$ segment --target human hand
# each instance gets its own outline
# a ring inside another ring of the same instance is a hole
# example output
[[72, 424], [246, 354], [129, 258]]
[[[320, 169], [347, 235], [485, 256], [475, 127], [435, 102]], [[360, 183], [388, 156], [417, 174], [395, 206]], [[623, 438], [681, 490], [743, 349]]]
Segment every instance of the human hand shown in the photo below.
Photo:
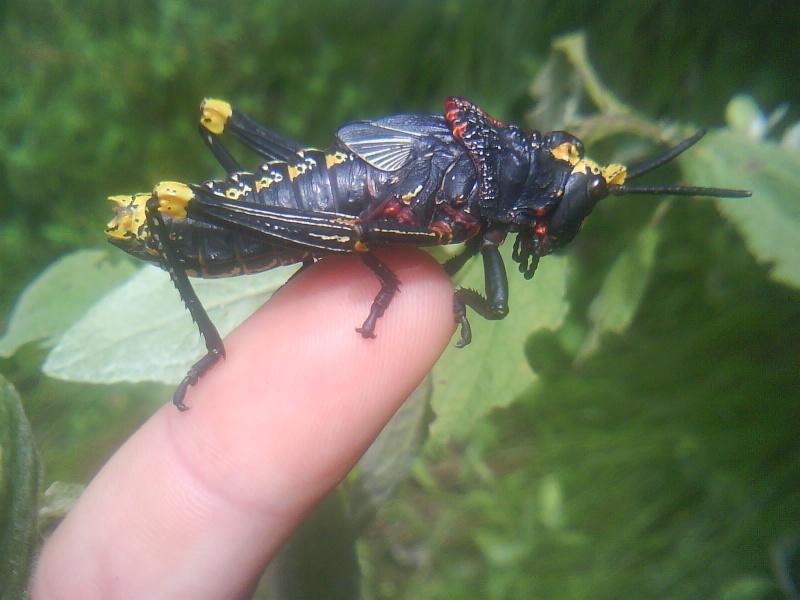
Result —
[[240, 598], [247, 594], [275, 553], [308, 512], [348, 473], [399, 406], [425, 376], [449, 342], [454, 330], [452, 284], [434, 260], [416, 250], [398, 250], [380, 255], [400, 278], [402, 287], [378, 325], [376, 339], [366, 340], [354, 332], [368, 312], [378, 286], [375, 277], [353, 257], [326, 259], [296, 277], [243, 325], [225, 339], [227, 358], [216, 365], [185, 397], [190, 410], [182, 414], [170, 403], [162, 408], [116, 452], [94, 479], [45, 546], [33, 581], [34, 600], [113, 598]]

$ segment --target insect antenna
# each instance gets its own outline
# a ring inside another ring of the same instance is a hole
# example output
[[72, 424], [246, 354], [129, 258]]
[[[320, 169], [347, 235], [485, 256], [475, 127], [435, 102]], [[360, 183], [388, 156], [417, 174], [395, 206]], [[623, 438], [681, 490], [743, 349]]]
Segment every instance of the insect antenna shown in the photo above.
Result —
[[[631, 194], [650, 195], [667, 195], [736, 198], [750, 197], [752, 193], [747, 190], [740, 190], [723, 188], [688, 186], [633, 186], [625, 184], [608, 186], [609, 195], [627, 195]], [[671, 161], [697, 143], [706, 133], [707, 129], [701, 129], [697, 133], [678, 144], [661, 155], [647, 162], [633, 167], [628, 170], [626, 181], [638, 178], [658, 168]]]

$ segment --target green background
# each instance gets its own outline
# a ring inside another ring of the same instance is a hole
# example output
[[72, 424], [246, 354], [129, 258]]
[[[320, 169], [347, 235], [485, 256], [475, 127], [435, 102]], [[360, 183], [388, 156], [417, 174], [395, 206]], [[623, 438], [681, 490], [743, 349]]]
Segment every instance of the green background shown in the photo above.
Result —
[[[799, 354], [800, 280], [772, 275], [770, 261], [792, 262], [750, 239], [746, 224], [770, 238], [759, 220], [776, 196], [755, 195], [738, 216], [710, 202], [677, 200], [657, 215], [657, 238], [647, 239], [657, 202], [632, 198], [599, 208], [568, 252], [567, 313], [559, 329], [538, 331], [523, 341], [528, 364], [539, 376], [521, 391], [492, 390], [495, 409], [479, 422], [434, 435], [406, 483], [381, 510], [360, 544], [367, 598], [783, 598], [775, 567], [776, 548], [796, 546], [800, 530]], [[75, 249], [104, 246], [103, 228], [111, 213], [106, 195], [146, 190], [159, 180], [199, 181], [223, 175], [196, 134], [196, 107], [205, 96], [223, 97], [287, 135], [322, 148], [345, 122], [403, 112], [440, 112], [445, 96], [465, 95], [501, 119], [530, 126], [531, 84], [546, 63], [555, 36], [585, 30], [590, 60], [611, 92], [655, 124], [669, 122], [719, 127], [731, 96], [748, 93], [769, 112], [788, 101], [787, 124], [800, 119], [800, 7], [791, 2], [580, 2], [328, 1], [150, 2], [46, 1], [33, 3], [11, 0], [0, 5], [0, 97], [0, 332], [20, 292], [53, 260]], [[55, 480], [85, 482], [131, 431], [170, 394], [160, 386], [90, 386], [43, 378], [38, 370], [47, 350], [30, 343], [0, 362], [0, 369], [20, 391], [42, 455], [46, 484]], [[592, 353], [584, 341], [597, 327], [598, 293], [614, 306], [614, 266], [621, 255], [643, 273], [640, 302], [631, 302], [631, 327], [601, 327]], [[797, 158], [773, 148], [772, 180], [789, 174]], [[784, 203], [799, 202], [798, 188], [788, 184], [773, 190]], [[708, 168], [686, 176], [697, 185], [727, 185], [707, 178]], [[616, 140], [588, 148], [606, 159]], [[504, 360], [503, 339], [485, 341]], [[741, 173], [728, 185], [755, 188]], [[798, 253], [796, 237], [779, 252]], [[709, 140], [709, 149], [732, 146]]]

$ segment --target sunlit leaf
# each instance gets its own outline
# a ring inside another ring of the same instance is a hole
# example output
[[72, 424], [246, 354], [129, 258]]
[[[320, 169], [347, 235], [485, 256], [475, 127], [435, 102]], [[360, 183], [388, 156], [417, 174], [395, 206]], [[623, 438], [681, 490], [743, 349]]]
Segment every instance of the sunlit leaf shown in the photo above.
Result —
[[732, 130], [753, 140], [761, 139], [766, 132], [767, 118], [756, 101], [752, 96], [745, 94], [738, 94], [731, 99], [726, 108], [726, 120]]
[[412, 393], [389, 422], [358, 463], [357, 474], [348, 490], [351, 515], [355, 516], [357, 521], [364, 522], [381, 507], [396, 485], [405, 479], [426, 438], [430, 412], [429, 404], [432, 393], [432, 379], [430, 374]]
[[[43, 367], [46, 374], [67, 380], [103, 383], [151, 381], [175, 383], [181, 380], [189, 366], [206, 351], [197, 330], [166, 273], [154, 267], [145, 267], [127, 282], [110, 292], [88, 311], [86, 315], [65, 333], [59, 344], [52, 350]], [[203, 305], [223, 337], [249, 316], [285, 282], [289, 275], [287, 269], [274, 269], [264, 273], [243, 277], [214, 280], [194, 280], [193, 284]]]
[[602, 287], [591, 303], [588, 316], [592, 326], [577, 357], [580, 361], [598, 349], [602, 334], [610, 332], [621, 333], [628, 327], [635, 315], [650, 278], [659, 237], [659, 232], [653, 222], [641, 230], [634, 243], [629, 245], [617, 258], [605, 278]]
[[54, 481], [42, 495], [39, 516], [40, 520], [55, 519], [63, 519], [82, 493], [85, 488], [82, 484]]
[[0, 339], [0, 356], [12, 356], [21, 345], [38, 341], [45, 346], [53, 345], [61, 334], [72, 324], [105, 292], [131, 276], [137, 267], [127, 260], [111, 262], [107, 250], [81, 250], [60, 259], [50, 266], [29, 285], [19, 298], [10, 317], [8, 329]]
[[735, 199], [720, 199], [716, 201], [720, 211], [738, 227], [750, 250], [759, 261], [772, 265], [772, 278], [794, 286], [800, 286], [800, 151], [795, 151], [766, 142], [755, 142], [728, 130], [712, 131], [689, 153], [681, 157], [681, 165], [684, 170], [686, 180], [714, 186], [747, 189], [753, 192], [753, 198]]
[[[510, 243], [501, 249], [509, 272], [510, 313], [503, 321], [487, 321], [472, 313], [468, 314], [473, 330], [473, 343], [465, 348], [448, 348], [434, 370], [434, 395], [432, 403], [436, 418], [431, 427], [431, 437], [442, 443], [450, 436], [458, 437], [467, 435], [475, 422], [487, 414], [493, 407], [506, 406], [533, 381], [535, 376], [529, 366], [524, 353], [524, 341], [533, 332], [542, 328], [555, 329], [561, 324], [569, 306], [565, 299], [567, 260], [562, 257], [546, 257], [542, 261], [533, 280], [528, 281], [516, 272], [515, 265], [510, 259]], [[473, 260], [466, 268], [470, 270], [465, 276], [462, 286], [483, 290], [483, 270], [479, 260]]]

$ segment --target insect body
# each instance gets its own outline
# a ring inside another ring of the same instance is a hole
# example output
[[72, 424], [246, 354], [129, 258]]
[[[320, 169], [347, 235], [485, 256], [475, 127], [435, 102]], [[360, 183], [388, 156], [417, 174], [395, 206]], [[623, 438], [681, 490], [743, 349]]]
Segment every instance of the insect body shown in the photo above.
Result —
[[[649, 163], [630, 169], [620, 165], [601, 166], [584, 157], [582, 141], [561, 130], [542, 135], [499, 122], [468, 101], [452, 97], [445, 102], [445, 115], [399, 115], [348, 124], [338, 130], [335, 143], [326, 151], [310, 150], [272, 131], [220, 100], [204, 100], [200, 126], [202, 137], [229, 176], [194, 186], [172, 182], [159, 183], [151, 194], [110, 197], [117, 204], [115, 217], [106, 229], [110, 241], [127, 252], [167, 270], [204, 338], [209, 353], [193, 366], [179, 386], [172, 401], [182, 410], [185, 391], [225, 354], [223, 342], [192, 289], [188, 276], [222, 277], [255, 272], [293, 263], [309, 264], [322, 255], [354, 252], [380, 280], [381, 288], [363, 325], [356, 330], [366, 338], [373, 337], [376, 324], [401, 284], [392, 271], [371, 252], [375, 248], [400, 245], [429, 246], [465, 242], [464, 251], [443, 265], [451, 276], [478, 252], [482, 255], [486, 278], [485, 296], [473, 290], [460, 288], [454, 294], [455, 319], [462, 327], [458, 347], [471, 343], [471, 332], [465, 309], [469, 307], [487, 319], [503, 319], [508, 311], [508, 282], [499, 247], [510, 232], [516, 234], [512, 256], [526, 278], [532, 278], [541, 257], [569, 243], [597, 202], [608, 196], [636, 193], [736, 197], [750, 196], [747, 191], [696, 187], [634, 187], [627, 182], [666, 163], [697, 142], [705, 132], [698, 133]], [[225, 130], [266, 160], [255, 172], [246, 172], [220, 141]]]

